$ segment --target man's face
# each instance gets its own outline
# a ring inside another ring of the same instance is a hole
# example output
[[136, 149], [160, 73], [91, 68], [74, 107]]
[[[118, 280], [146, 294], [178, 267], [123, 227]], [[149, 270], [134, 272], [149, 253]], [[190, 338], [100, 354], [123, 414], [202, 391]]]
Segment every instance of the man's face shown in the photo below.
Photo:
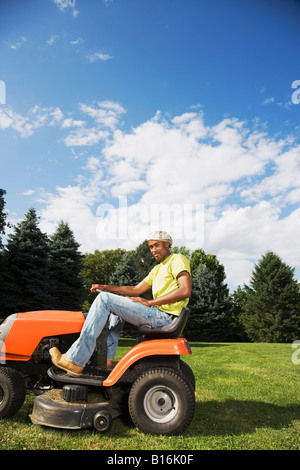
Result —
[[148, 243], [151, 253], [156, 260], [160, 262], [167, 258], [170, 254], [169, 243], [161, 241], [153, 240], [149, 240]]

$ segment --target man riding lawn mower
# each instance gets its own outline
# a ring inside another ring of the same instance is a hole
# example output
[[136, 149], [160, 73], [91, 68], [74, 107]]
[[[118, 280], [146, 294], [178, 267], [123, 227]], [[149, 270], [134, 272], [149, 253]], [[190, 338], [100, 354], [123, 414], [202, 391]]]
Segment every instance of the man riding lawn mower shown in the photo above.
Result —
[[[12, 314], [0, 327], [0, 418], [11, 416], [22, 406], [25, 395], [25, 385], [41, 391], [49, 390], [36, 398], [31, 416], [32, 423], [59, 428], [76, 429], [91, 427], [102, 432], [110, 428], [114, 419], [128, 409], [133, 422], [141, 431], [152, 434], [179, 435], [190, 425], [194, 412], [195, 400], [194, 389], [195, 385], [193, 372], [185, 362], [180, 359], [181, 355], [192, 354], [187, 340], [181, 337], [189, 312], [187, 306], [191, 291], [190, 268], [188, 260], [180, 254], [170, 255], [171, 237], [163, 231], [149, 235], [148, 243], [152, 254], [159, 263], [151, 271], [147, 277], [136, 286], [116, 286], [93, 284], [91, 291], [98, 294], [86, 318], [81, 312], [46, 311]], [[112, 368], [113, 362], [124, 320], [138, 327], [139, 335], [137, 344]], [[105, 325], [109, 326], [108, 332], [107, 367], [98, 369], [95, 364], [97, 338], [105, 331]], [[152, 287], [153, 300], [145, 300], [140, 296]], [[49, 368], [49, 353], [54, 365]]]

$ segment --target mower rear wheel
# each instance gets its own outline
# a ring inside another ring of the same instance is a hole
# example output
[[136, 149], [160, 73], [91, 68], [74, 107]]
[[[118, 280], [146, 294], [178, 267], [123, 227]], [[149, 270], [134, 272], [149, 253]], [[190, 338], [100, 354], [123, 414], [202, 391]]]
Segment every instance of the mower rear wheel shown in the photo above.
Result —
[[5, 367], [1, 367], [0, 370], [0, 419], [12, 417], [20, 409], [24, 402], [26, 394], [26, 389], [24, 380], [22, 376], [19, 372], [14, 369]]
[[180, 371], [162, 367], [149, 370], [145, 372], [134, 382], [129, 395], [129, 411], [134, 424], [143, 432], [151, 434], [173, 435], [177, 435], [183, 432], [189, 425], [193, 417], [195, 405], [195, 398], [193, 389], [191, 385]]

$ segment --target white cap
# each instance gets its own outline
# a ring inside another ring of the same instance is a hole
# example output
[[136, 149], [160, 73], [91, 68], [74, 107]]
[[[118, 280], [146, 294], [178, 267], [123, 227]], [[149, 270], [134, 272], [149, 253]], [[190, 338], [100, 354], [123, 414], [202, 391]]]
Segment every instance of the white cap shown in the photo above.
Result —
[[154, 231], [156, 232], [152, 232], [148, 237], [147, 240], [156, 240], [166, 242], [170, 244], [170, 246], [171, 246], [173, 242], [172, 238], [167, 232], [163, 231]]

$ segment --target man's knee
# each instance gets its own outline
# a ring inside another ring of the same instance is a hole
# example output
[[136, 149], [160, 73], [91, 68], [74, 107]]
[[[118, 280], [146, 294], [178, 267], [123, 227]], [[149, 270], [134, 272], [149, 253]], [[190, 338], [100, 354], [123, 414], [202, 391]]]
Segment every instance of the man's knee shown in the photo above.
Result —
[[97, 301], [106, 307], [110, 308], [110, 307], [113, 303], [114, 299], [117, 297], [116, 294], [111, 293], [103, 291], [99, 293], [96, 299]]
[[108, 294], [107, 292], [100, 292], [97, 296], [95, 300], [95, 302], [99, 305], [106, 307], [107, 307], [108, 301], [109, 301]]

